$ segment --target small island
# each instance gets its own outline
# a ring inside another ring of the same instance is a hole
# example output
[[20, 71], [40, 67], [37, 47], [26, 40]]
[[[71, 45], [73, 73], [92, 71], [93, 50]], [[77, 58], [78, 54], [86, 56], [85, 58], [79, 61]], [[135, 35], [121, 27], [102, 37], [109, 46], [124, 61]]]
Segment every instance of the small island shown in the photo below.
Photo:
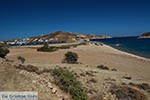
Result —
[[140, 36], [138, 37], [141, 38], [150, 38], [150, 32], [146, 32], [144, 33]]

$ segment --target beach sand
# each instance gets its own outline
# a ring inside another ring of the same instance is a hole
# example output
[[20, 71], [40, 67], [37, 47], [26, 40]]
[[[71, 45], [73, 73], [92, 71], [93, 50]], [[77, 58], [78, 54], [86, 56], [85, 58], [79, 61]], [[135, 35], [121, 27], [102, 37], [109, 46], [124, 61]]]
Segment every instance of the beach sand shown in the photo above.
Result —
[[60, 65], [65, 65], [61, 63], [62, 59], [63, 59], [64, 55], [67, 51], [72, 51], [77, 53], [79, 57], [79, 62], [82, 64], [78, 64], [70, 65], [66, 64], [66, 65], [75, 67], [89, 66], [91, 68], [93, 67], [94, 69], [97, 65], [101, 65], [102, 64], [107, 66], [111, 69], [113, 68], [117, 69], [117, 71], [134, 76], [134, 77], [136, 80], [150, 83], [150, 59], [143, 58], [138, 56], [134, 55], [124, 52], [118, 50], [106, 45], [101, 46], [97, 46], [92, 44], [90, 45], [86, 45], [78, 46], [77, 48], [67, 49], [63, 49], [53, 52], [37, 52], [36, 49], [30, 48], [21, 47], [19, 48], [10, 48], [10, 52], [7, 56], [8, 59], [13, 60], [15, 61], [13, 62], [19, 63], [18, 59], [17, 61], [17, 56], [22, 56], [26, 59], [25, 64], [30, 64], [42, 66], [47, 65], [47, 66]]

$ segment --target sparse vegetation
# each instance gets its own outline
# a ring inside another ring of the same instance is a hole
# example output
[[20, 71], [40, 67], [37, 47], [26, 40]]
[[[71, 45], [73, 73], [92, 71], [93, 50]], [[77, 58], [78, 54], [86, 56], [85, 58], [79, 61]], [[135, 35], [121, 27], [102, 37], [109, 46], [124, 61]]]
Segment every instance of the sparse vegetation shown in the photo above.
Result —
[[62, 49], [70, 49], [72, 47], [69, 45], [63, 45], [58, 48]]
[[[98, 94], [94, 95], [92, 97], [91, 96], [89, 100], [103, 100], [102, 94], [100, 93], [96, 93]], [[107, 100], [106, 98], [105, 100]]]
[[27, 65], [25, 68], [26, 71], [32, 72], [36, 72], [38, 69], [38, 68], [32, 65]]
[[109, 68], [107, 66], [103, 65], [98, 65], [97, 68], [105, 70], [109, 70]]
[[54, 46], [50, 46], [46, 43], [47, 44], [43, 44], [45, 45], [39, 48], [37, 48], [37, 51], [47, 52], [51, 52], [55, 51], [59, 49], [67, 49], [74, 48], [81, 45], [85, 45], [85, 43], [75, 44], [68, 45]]
[[110, 70], [112, 71], [116, 71], [118, 70], [114, 68], [112, 69]]
[[148, 83], [134, 84], [136, 83], [129, 83], [129, 85], [134, 86], [140, 89], [144, 90], [148, 92], [150, 92], [150, 87]]
[[130, 76], [124, 76], [122, 77], [129, 80], [133, 78]]
[[95, 78], [91, 78], [89, 81], [89, 82], [96, 83], [97, 83], [97, 80]]
[[41, 74], [45, 73], [49, 73], [53, 70], [45, 68], [42, 70], [37, 70], [36, 73], [40, 75]]
[[21, 70], [25, 70], [29, 72], [37, 72], [39, 69], [37, 67], [30, 65], [19, 65], [14, 67]]
[[122, 86], [124, 87], [116, 87], [112, 88], [111, 92], [110, 90], [111, 93], [116, 95], [116, 97], [120, 100], [147, 100], [147, 99], [146, 95], [138, 90], [134, 89], [130, 87]]
[[54, 46], [50, 46], [49, 48], [48, 44], [45, 44], [45, 45], [39, 48], [37, 48], [37, 51], [48, 52], [52, 52], [58, 50], [58, 47]]
[[95, 77], [93, 76], [95, 76], [92, 71], [86, 71], [86, 75], [91, 76]]
[[81, 83], [78, 81], [77, 80], [72, 73], [67, 70], [65, 70], [61, 68], [56, 68], [52, 71], [52, 75], [54, 76], [56, 83], [60, 88], [66, 92], [71, 94], [73, 99], [74, 100], [87, 100], [87, 95], [85, 91], [82, 87]]
[[67, 52], [64, 57], [63, 62], [62, 60], [63, 63], [76, 64], [78, 63], [78, 55], [76, 53], [72, 52]]
[[17, 59], [20, 60], [21, 64], [23, 64], [25, 62], [25, 58], [21, 56], [18, 56]]
[[9, 49], [4, 45], [0, 44], [0, 56], [1, 58], [5, 58], [5, 56], [9, 53]]

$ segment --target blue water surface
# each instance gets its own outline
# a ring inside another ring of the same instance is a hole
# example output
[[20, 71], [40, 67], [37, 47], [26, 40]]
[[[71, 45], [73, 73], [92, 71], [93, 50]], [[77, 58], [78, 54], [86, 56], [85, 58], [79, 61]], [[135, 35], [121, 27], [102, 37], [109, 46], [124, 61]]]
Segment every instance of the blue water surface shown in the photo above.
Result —
[[[90, 41], [94, 41], [101, 42], [103, 43], [117, 49], [127, 52], [140, 56], [145, 57], [150, 59], [150, 38], [146, 38], [130, 37], [115, 37], [117, 38], [103, 39], [94, 39]], [[119, 44], [119, 46], [115, 45], [118, 44]]]

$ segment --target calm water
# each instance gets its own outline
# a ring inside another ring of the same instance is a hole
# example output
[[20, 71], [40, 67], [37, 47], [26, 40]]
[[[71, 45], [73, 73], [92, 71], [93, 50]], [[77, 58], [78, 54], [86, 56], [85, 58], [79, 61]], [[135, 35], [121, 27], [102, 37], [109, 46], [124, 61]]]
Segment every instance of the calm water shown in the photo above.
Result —
[[[134, 54], [144, 57], [149, 58], [150, 60], [150, 38], [146, 38], [140, 39], [136, 37], [122, 37], [120, 38], [103, 39], [94, 39], [90, 41], [94, 41], [101, 42], [103, 43], [113, 47], [120, 50]], [[116, 44], [121, 44], [118, 46], [116, 46]]]

